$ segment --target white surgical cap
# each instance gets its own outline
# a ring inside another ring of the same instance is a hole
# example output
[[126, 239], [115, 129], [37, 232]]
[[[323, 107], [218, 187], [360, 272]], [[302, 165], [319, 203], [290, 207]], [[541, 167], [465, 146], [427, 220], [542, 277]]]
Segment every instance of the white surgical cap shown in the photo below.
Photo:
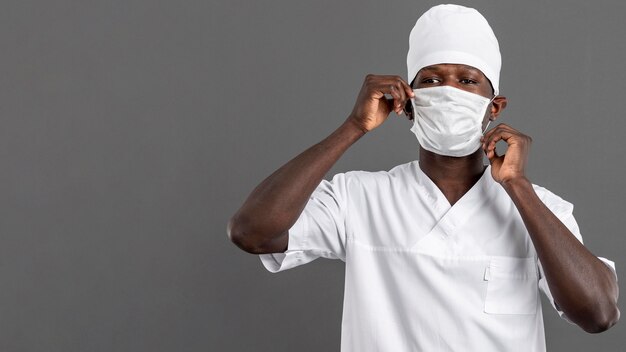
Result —
[[490, 81], [497, 96], [499, 89], [499, 79], [501, 64], [501, 57], [498, 42], [491, 28], [486, 20], [477, 10], [457, 5], [439, 5], [433, 7], [423, 14], [417, 21], [409, 36], [409, 48], [407, 56], [408, 83], [412, 82], [420, 69], [435, 64], [465, 64], [479, 69]]

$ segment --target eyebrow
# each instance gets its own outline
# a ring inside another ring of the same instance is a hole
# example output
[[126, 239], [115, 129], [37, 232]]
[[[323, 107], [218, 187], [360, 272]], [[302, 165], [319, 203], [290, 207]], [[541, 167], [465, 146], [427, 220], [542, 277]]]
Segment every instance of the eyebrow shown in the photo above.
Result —
[[[440, 71], [439, 65], [432, 65], [430, 66], [425, 67], [421, 69], [419, 70], [421, 71]], [[473, 72], [480, 73], [481, 71], [471, 66], [466, 65], [462, 64], [458, 64], [461, 66], [465, 69]]]

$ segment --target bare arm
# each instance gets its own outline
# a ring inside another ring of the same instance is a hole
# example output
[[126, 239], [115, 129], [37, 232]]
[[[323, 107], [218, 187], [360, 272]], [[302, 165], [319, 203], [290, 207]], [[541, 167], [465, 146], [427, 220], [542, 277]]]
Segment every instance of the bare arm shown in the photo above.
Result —
[[[288, 229], [295, 223], [305, 206], [310, 196], [328, 171], [351, 145], [364, 135], [384, 122], [392, 110], [399, 114], [407, 100], [413, 93], [408, 84], [398, 76], [387, 76], [367, 75], [352, 112], [342, 125], [325, 139], [311, 147], [285, 164], [260, 183], [252, 192], [242, 206], [229, 221], [227, 230], [230, 238], [237, 246], [248, 252], [256, 254], [284, 252], [288, 244]], [[390, 94], [393, 98], [393, 102], [386, 99], [384, 94]]]
[[254, 189], [238, 212], [234, 215], [229, 223], [228, 229], [231, 240], [242, 249], [248, 252], [257, 254], [283, 252], [287, 249], [288, 239], [288, 230], [295, 222], [302, 211], [309, 197], [327, 172], [348, 148], [365, 133], [347, 119], [340, 127], [324, 140], [314, 145], [281, 167], [264, 180]]
[[[555, 301], [571, 321], [577, 324], [585, 331], [595, 333], [604, 331], [618, 322], [620, 313], [617, 307], [618, 289], [615, 277], [611, 270], [585, 247], [545, 205], [536, 194], [530, 181], [523, 175], [531, 139], [506, 125], [501, 124], [486, 134], [484, 148], [491, 163], [493, 176], [505, 189], [515, 204], [525, 224], [542, 265], [551, 292]], [[495, 152], [495, 144], [500, 140], [504, 140], [509, 146], [506, 155], [498, 156]]]

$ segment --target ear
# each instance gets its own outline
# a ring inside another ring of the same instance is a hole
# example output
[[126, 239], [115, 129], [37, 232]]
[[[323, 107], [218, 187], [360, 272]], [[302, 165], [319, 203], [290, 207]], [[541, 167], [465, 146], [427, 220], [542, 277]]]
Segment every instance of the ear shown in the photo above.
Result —
[[506, 108], [508, 101], [506, 97], [497, 95], [493, 100], [491, 104], [490, 115], [489, 119], [492, 121], [496, 120], [501, 112]]

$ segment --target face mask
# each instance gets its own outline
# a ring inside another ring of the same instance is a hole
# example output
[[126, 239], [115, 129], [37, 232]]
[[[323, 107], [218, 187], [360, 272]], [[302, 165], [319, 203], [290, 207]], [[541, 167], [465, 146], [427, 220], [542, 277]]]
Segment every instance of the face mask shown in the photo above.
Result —
[[438, 86], [428, 88], [414, 89], [415, 97], [411, 99], [414, 113], [414, 124], [411, 130], [416, 136], [421, 147], [436, 154], [458, 157], [470, 155], [480, 147], [480, 139], [483, 133], [482, 124], [488, 106], [493, 99], [488, 99], [479, 95], [449, 86]]

